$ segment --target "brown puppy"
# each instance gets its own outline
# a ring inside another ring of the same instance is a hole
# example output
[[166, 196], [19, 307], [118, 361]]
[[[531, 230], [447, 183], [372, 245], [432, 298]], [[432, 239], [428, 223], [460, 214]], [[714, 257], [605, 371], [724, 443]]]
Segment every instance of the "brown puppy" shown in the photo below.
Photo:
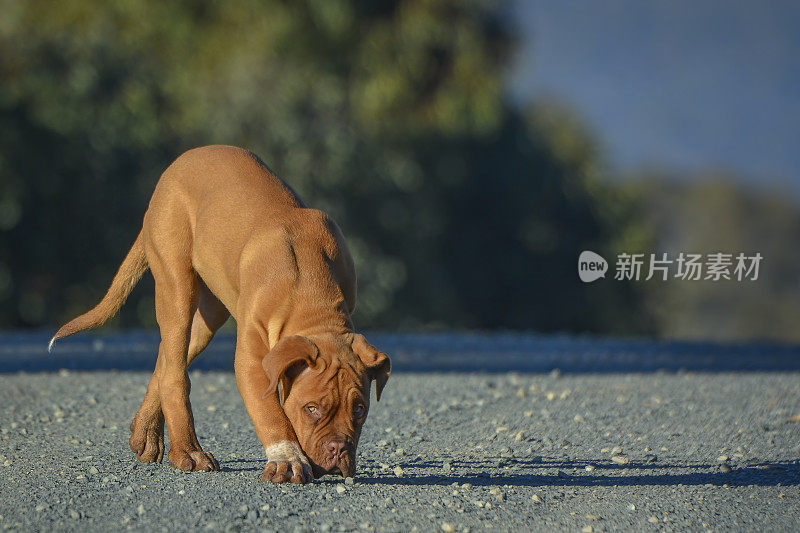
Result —
[[231, 314], [237, 322], [235, 369], [237, 385], [268, 457], [263, 480], [303, 483], [327, 473], [354, 475], [356, 446], [368, 411], [371, 380], [375, 380], [378, 399], [390, 374], [390, 360], [354, 331], [351, 319], [356, 297], [356, 279], [353, 262], [338, 226], [322, 212], [306, 208], [294, 191], [274, 175], [261, 160], [248, 151], [228, 146], [209, 146], [187, 151], [168, 167], [157, 184], [140, 233], [102, 301], [96, 307], [63, 326], [50, 342], [101, 324], [116, 313], [144, 272], [150, 267], [156, 283], [156, 314], [162, 336], [156, 366], [142, 405], [132, 423], [130, 445], [142, 462], [162, 461], [164, 449], [164, 421], [170, 433], [169, 463], [182, 470], [218, 470], [218, 462], [198, 443], [189, 398], [190, 385], [186, 369]]

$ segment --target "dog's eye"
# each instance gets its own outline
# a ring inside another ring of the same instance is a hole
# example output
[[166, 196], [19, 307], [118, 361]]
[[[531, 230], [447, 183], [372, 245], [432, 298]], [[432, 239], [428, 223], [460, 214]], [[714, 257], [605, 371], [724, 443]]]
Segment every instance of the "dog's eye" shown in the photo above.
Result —
[[311, 404], [310, 404], [305, 407], [305, 408], [309, 414], [313, 415], [317, 414], [319, 410], [318, 409], [315, 405]]
[[357, 404], [354, 408], [353, 415], [355, 419], [359, 419], [363, 417], [365, 414], [365, 409], [364, 405], [360, 404]]

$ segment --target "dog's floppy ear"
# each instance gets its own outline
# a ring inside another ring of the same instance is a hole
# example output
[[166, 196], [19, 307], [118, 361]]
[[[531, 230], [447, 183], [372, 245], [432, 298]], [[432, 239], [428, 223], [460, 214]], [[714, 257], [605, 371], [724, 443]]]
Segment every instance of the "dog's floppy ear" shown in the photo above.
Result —
[[369, 377], [376, 381], [376, 398], [379, 402], [383, 390], [388, 380], [391, 370], [391, 363], [389, 358], [385, 353], [378, 351], [375, 347], [368, 343], [363, 335], [359, 334], [355, 334], [352, 346], [354, 352], [366, 366]]
[[281, 385], [280, 401], [282, 405], [289, 393], [293, 379], [307, 368], [315, 366], [319, 353], [317, 346], [305, 337], [294, 334], [279, 341], [262, 360], [262, 365], [268, 379], [268, 385], [264, 397], [278, 392], [278, 385]]

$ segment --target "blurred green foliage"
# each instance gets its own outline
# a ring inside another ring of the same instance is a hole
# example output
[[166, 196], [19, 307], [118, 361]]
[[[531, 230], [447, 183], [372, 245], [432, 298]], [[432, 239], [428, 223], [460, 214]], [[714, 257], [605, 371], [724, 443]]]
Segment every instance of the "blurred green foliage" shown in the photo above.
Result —
[[[359, 278], [357, 326], [397, 329], [428, 327], [507, 328], [625, 334], [654, 332], [636, 288], [622, 283], [586, 286], [576, 277], [577, 254], [585, 248], [604, 253], [648, 248], [650, 236], [636, 222], [636, 199], [601, 182], [602, 160], [585, 128], [565, 110], [548, 104], [521, 110], [510, 104], [504, 84], [505, 69], [515, 45], [506, 5], [490, 0], [313, 0], [289, 2], [275, 0], [89, 1], [0, 0], [0, 327], [55, 326], [98, 302], [136, 234], [156, 180], [173, 158], [193, 146], [216, 143], [239, 145], [256, 152], [311, 205], [329, 212], [342, 227], [356, 259]], [[153, 326], [152, 281], [134, 291], [117, 324]]]

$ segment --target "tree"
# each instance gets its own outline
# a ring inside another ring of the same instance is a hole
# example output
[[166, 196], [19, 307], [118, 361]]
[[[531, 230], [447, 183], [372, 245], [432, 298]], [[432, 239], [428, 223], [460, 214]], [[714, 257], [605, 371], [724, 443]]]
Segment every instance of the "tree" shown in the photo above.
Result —
[[[489, 0], [445, 1], [416, 0], [365, 2], [356, 0], [128, 2], [99, 4], [85, 0], [53, 2], [3, 2], [4, 21], [0, 27], [0, 129], [0, 171], [5, 215], [0, 216], [0, 320], [6, 327], [53, 325], [83, 311], [100, 298], [136, 233], [159, 173], [182, 151], [201, 144], [238, 144], [257, 153], [311, 205], [329, 212], [342, 226], [357, 263], [360, 293], [356, 318], [358, 327], [501, 327], [593, 331], [640, 331], [634, 292], [608, 295], [578, 285], [574, 270], [577, 254], [586, 247], [602, 248], [627, 231], [626, 211], [595, 179], [597, 160], [588, 137], [563, 114], [537, 109], [524, 113], [508, 103], [502, 75], [514, 40], [503, 6]], [[153, 325], [151, 289], [137, 289], [121, 315], [122, 325]]]

